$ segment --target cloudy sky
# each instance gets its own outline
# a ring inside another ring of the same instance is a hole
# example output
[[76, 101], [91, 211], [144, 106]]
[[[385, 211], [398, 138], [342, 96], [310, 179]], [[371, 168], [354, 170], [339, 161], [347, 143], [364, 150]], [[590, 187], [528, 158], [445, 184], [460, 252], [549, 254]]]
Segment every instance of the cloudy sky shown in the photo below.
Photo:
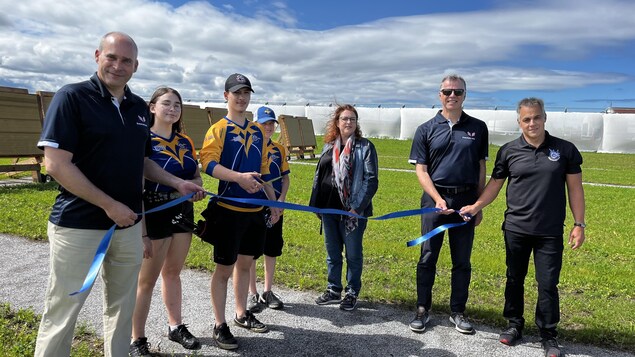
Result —
[[100, 37], [108, 31], [117, 30], [129, 33], [138, 42], [140, 67], [130, 83], [132, 90], [147, 98], [158, 85], [171, 85], [192, 101], [221, 101], [225, 77], [234, 72], [247, 74], [255, 88], [254, 102], [324, 105], [333, 102], [372, 106], [437, 106], [439, 82], [446, 73], [460, 73], [468, 82], [467, 108], [511, 108], [524, 96], [544, 97], [549, 110], [602, 110], [609, 106], [635, 106], [635, 0], [522, 0], [422, 1], [402, 0], [380, 1], [293, 1], [245, 0], [241, 1], [133, 0], [0, 0], [0, 85], [54, 91], [66, 83], [84, 80], [95, 71], [94, 52]]

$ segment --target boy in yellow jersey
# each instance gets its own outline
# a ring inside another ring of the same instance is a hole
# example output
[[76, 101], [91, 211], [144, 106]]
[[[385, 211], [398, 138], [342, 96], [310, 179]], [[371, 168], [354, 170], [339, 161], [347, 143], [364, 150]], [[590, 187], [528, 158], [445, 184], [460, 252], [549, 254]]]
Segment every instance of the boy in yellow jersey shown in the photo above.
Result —
[[[221, 349], [236, 349], [238, 345], [226, 322], [225, 311], [228, 279], [236, 267], [236, 273], [233, 278], [235, 301], [235, 311], [234, 324], [255, 332], [268, 332], [268, 327], [256, 319], [246, 307], [249, 281], [249, 269], [254, 258], [263, 254], [266, 227], [263, 207], [226, 200], [222, 197], [247, 198], [261, 198], [260, 190], [264, 189], [268, 197], [275, 198], [275, 193], [270, 185], [263, 185], [261, 174], [268, 174], [268, 161], [265, 141], [261, 128], [255, 123], [248, 121], [245, 115], [253, 91], [249, 79], [241, 74], [235, 73], [228, 77], [225, 84], [224, 96], [227, 103], [228, 114], [208, 130], [200, 154], [200, 160], [204, 172], [219, 180], [218, 195], [221, 197], [208, 203], [208, 218], [213, 228], [214, 260], [216, 264], [211, 280], [211, 292], [215, 321], [213, 337]], [[271, 209], [271, 219], [273, 223], [277, 222], [279, 215], [279, 209]]]

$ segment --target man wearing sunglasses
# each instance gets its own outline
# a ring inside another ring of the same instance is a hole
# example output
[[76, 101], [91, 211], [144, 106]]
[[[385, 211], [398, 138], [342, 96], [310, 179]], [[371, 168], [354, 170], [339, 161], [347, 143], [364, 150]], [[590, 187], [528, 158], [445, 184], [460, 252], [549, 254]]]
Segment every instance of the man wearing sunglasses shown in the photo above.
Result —
[[[412, 144], [409, 162], [415, 165], [418, 180], [424, 191], [421, 200], [421, 207], [441, 209], [437, 214], [421, 215], [421, 230], [424, 234], [443, 224], [458, 223], [463, 221], [460, 215], [453, 213], [465, 205], [475, 202], [485, 185], [485, 161], [488, 156], [488, 128], [484, 122], [468, 115], [463, 111], [463, 105], [466, 95], [466, 81], [458, 75], [449, 75], [442, 79], [439, 94], [442, 107], [435, 117], [420, 125], [417, 129]], [[468, 224], [448, 229], [452, 268], [450, 305], [451, 311], [450, 320], [458, 331], [465, 334], [474, 334], [474, 329], [466, 317], [465, 312], [471, 275], [471, 264], [470, 260], [474, 236], [474, 227], [480, 223], [482, 217], [480, 213]], [[444, 238], [444, 233], [439, 233], [422, 244], [420, 257], [417, 267], [417, 306], [416, 315], [409, 325], [412, 331], [423, 332], [430, 318], [429, 313], [432, 303], [432, 289], [435, 279], [437, 262]]]

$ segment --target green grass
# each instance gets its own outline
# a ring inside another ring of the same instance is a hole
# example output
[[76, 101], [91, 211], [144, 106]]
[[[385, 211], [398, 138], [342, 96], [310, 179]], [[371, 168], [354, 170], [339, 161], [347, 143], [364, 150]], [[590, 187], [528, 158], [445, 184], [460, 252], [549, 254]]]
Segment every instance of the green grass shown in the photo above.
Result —
[[[36, 315], [31, 309], [21, 309], [14, 311], [7, 302], [0, 305], [0, 349], [3, 357], [14, 357], [33, 356], [35, 348], [35, 343], [37, 336], [37, 331], [40, 321], [40, 316]], [[96, 356], [103, 356], [103, 342], [96, 338], [94, 331], [84, 325], [78, 325], [75, 332], [71, 357]]]
[[[9, 179], [15, 179], [25, 177], [30, 177], [33, 173], [29, 171], [20, 171], [18, 172], [0, 172], [0, 180]], [[0, 158], [0, 165], [10, 165], [14, 164], [15, 159], [9, 158]], [[34, 160], [31, 158], [22, 158], [18, 160], [17, 164], [32, 163]]]
[[[562, 319], [559, 328], [563, 339], [635, 352], [635, 325], [631, 317], [635, 306], [635, 270], [632, 263], [635, 253], [633, 223], [623, 215], [635, 209], [634, 189], [585, 185], [587, 224], [585, 244], [577, 251], [565, 250], [560, 286]], [[419, 217], [410, 217], [385, 221], [370, 221], [364, 239], [364, 266], [362, 299], [399, 305], [412, 311], [416, 296], [415, 269], [420, 247], [407, 248], [405, 242], [419, 236]], [[500, 227], [505, 207], [504, 191], [498, 199], [484, 210], [484, 223], [477, 228], [472, 260], [473, 273], [467, 314], [476, 321], [498, 327], [504, 327], [502, 313], [505, 278], [505, 251]], [[276, 283], [292, 288], [319, 293], [326, 285], [325, 253], [317, 219], [313, 214], [286, 210], [285, 215], [285, 248], [277, 266]], [[418, 207], [421, 191], [412, 167], [406, 162], [410, 151], [410, 141], [373, 139], [378, 151], [380, 168], [378, 192], [374, 199], [375, 215]], [[0, 205], [5, 208], [5, 214], [0, 217], [2, 232], [38, 239], [46, 239], [46, 218], [56, 194], [55, 184], [44, 184], [31, 184], [13, 188], [0, 188]], [[635, 186], [635, 155], [584, 153], [583, 177], [585, 182]], [[316, 160], [303, 160], [291, 164], [291, 186], [288, 197], [290, 202], [304, 204], [308, 202]], [[433, 310], [448, 312], [451, 267], [449, 251], [446, 246], [441, 252], [434, 292]], [[187, 260], [189, 267], [213, 270], [211, 246], [195, 238]], [[537, 296], [533, 268], [531, 264], [526, 284], [526, 314], [528, 333], [537, 333], [532, 317]], [[204, 176], [204, 186], [213, 193], [217, 189], [216, 180]], [[490, 172], [498, 147], [491, 146], [487, 172]], [[206, 204], [199, 201], [195, 206], [199, 214]], [[567, 228], [573, 223], [568, 211]], [[259, 263], [260, 276], [263, 269]]]

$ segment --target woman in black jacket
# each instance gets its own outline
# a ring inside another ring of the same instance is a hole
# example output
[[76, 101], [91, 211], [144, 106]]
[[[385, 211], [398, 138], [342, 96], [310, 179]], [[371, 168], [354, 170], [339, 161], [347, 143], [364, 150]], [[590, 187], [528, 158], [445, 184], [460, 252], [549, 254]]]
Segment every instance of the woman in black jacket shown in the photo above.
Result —
[[[310, 203], [312, 207], [341, 209], [367, 218], [372, 215], [372, 198], [378, 189], [378, 164], [376, 150], [371, 141], [362, 137], [358, 122], [358, 113], [353, 105], [339, 105], [328, 122], [324, 148], [316, 169]], [[315, 300], [320, 305], [339, 303], [342, 310], [351, 311], [356, 308], [358, 296], [361, 289], [361, 278], [363, 262], [362, 239], [368, 220], [344, 215], [317, 215], [322, 221], [327, 257], [328, 282], [325, 292]], [[348, 284], [343, 288], [341, 280], [343, 260], [341, 256], [344, 247], [347, 265], [346, 279]], [[343, 289], [345, 294], [343, 300], [341, 296]]]

